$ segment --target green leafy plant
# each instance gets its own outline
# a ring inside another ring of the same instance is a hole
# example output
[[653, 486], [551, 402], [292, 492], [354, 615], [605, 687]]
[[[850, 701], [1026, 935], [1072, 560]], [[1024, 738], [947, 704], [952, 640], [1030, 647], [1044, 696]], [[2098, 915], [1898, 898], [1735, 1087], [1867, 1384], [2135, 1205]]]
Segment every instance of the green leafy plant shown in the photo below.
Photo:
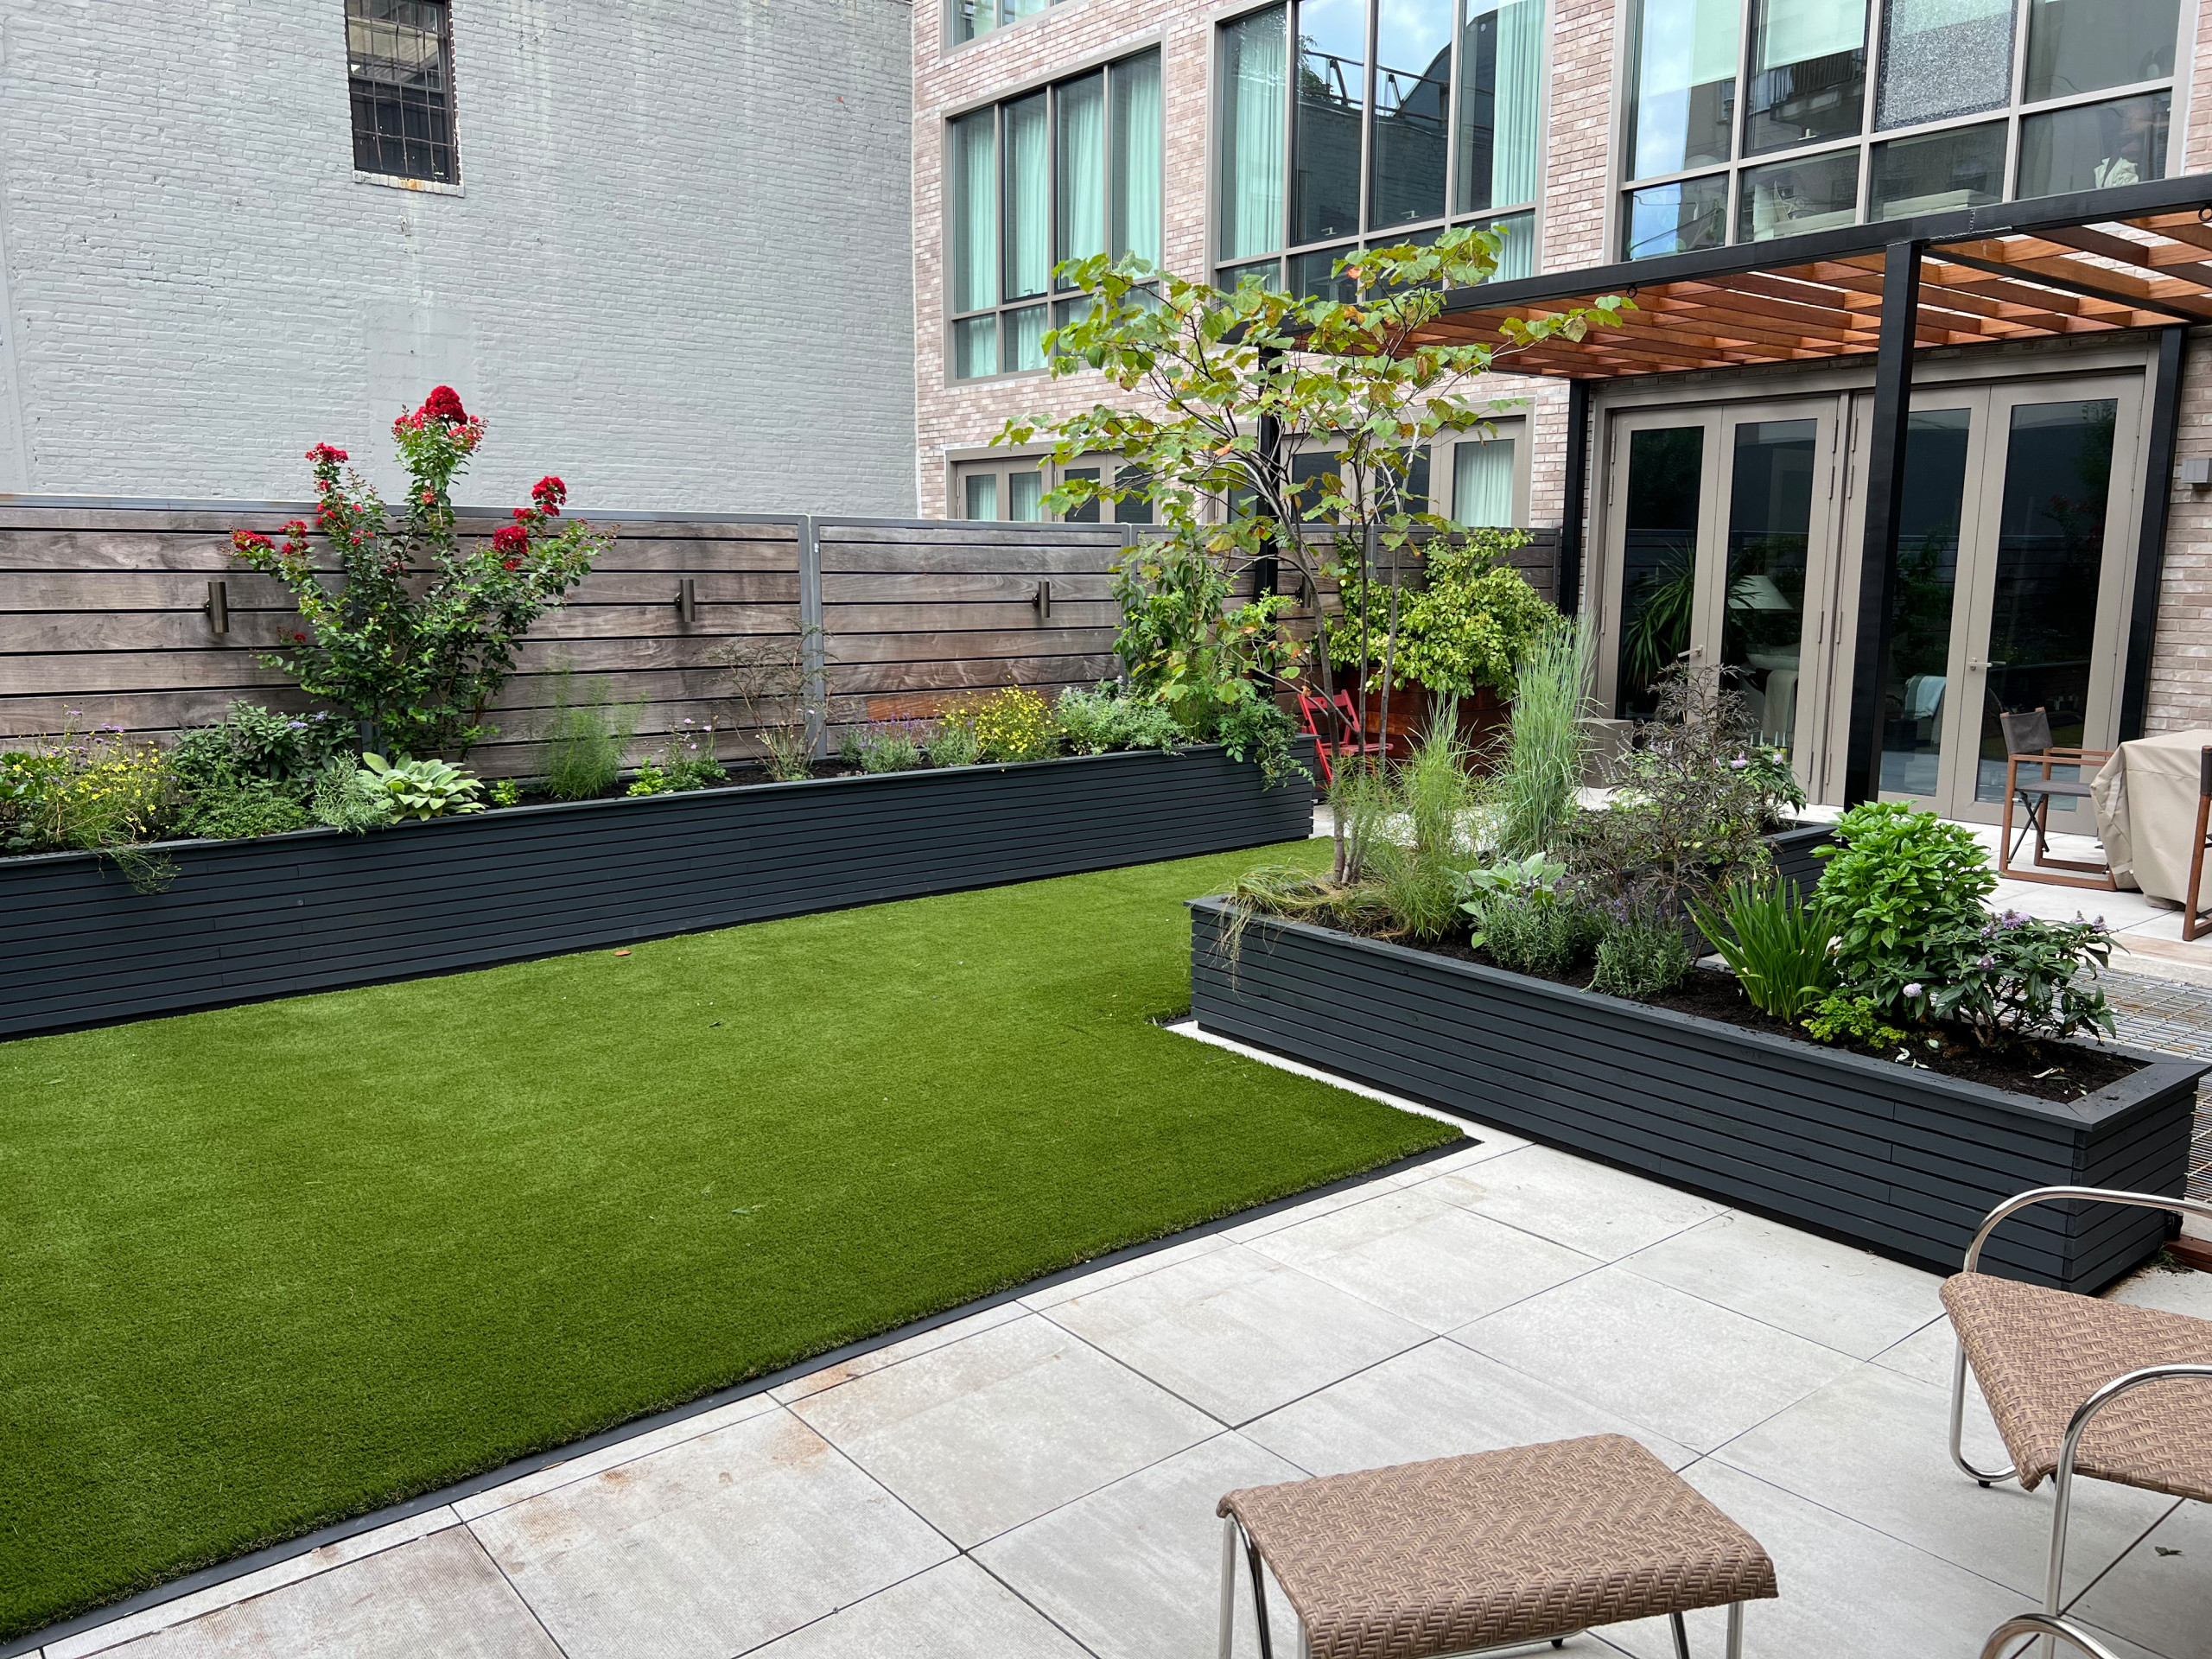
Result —
[[326, 712], [296, 717], [277, 714], [257, 705], [234, 702], [223, 721], [181, 733], [170, 753], [170, 766], [181, 794], [175, 827], [184, 834], [214, 839], [246, 838], [306, 827], [315, 822], [311, 804], [315, 779], [321, 768], [340, 756], [352, 765], [357, 730], [353, 721]]
[[1801, 1023], [1816, 1039], [1827, 1043], [1853, 1042], [1872, 1048], [1888, 1048], [1905, 1044], [1908, 1033], [1886, 1022], [1878, 1006], [1868, 997], [1837, 991], [1824, 996]]
[[1897, 988], [1897, 1001], [1920, 1017], [1961, 1026], [1984, 1048], [2072, 1036], [2086, 1030], [2097, 1038], [2116, 1034], [2116, 1021], [2096, 976], [2108, 964], [2113, 941], [2101, 920], [2047, 921], [2011, 910], [1973, 930], [1950, 931], [1930, 942], [1929, 970], [1923, 981]]
[[194, 792], [180, 814], [179, 829], [183, 834], [211, 839], [251, 838], [304, 828], [315, 822], [310, 807], [312, 783], [302, 787], [262, 780], [232, 780]]
[[1519, 658], [1510, 728], [1498, 766], [1485, 782], [1484, 794], [1497, 849], [1508, 858], [1535, 855], [1552, 847], [1561, 826], [1574, 815], [1592, 741], [1584, 720], [1592, 683], [1593, 636], [1572, 621], [1554, 615], [1531, 638]]
[[632, 783], [625, 792], [627, 797], [647, 797], [668, 791], [669, 787], [664, 775], [654, 763], [648, 761], [640, 765]]
[[175, 879], [176, 867], [164, 857], [140, 850], [138, 844], [156, 839], [173, 828], [178, 809], [178, 794], [168, 755], [150, 743], [132, 740], [118, 726], [104, 724], [87, 731], [72, 727], [58, 735], [35, 739], [27, 749], [0, 753], [0, 849], [12, 853], [87, 849], [108, 856], [141, 893], [159, 890]]
[[397, 816], [395, 804], [373, 772], [350, 756], [334, 758], [317, 776], [314, 787], [310, 810], [315, 823], [357, 835], [391, 824]]
[[1795, 1020], [1826, 995], [1836, 979], [1829, 949], [1832, 934], [1824, 912], [1817, 905], [1808, 906], [1794, 887], [1774, 881], [1762, 886], [1741, 880], [1731, 885], [1716, 906], [1694, 900], [1689, 910], [1697, 927], [1733, 972], [1751, 1003], [1764, 1013]]
[[711, 723], [702, 724], [688, 715], [672, 729], [655, 757], [640, 766], [626, 795], [633, 797], [696, 791], [727, 782], [729, 774], [716, 758], [715, 728]]
[[974, 727], [953, 711], [935, 720], [922, 741], [928, 763], [938, 767], [956, 767], [976, 764], [981, 757], [980, 742]]
[[[558, 476], [543, 477], [510, 523], [474, 547], [464, 546], [457, 531], [450, 490], [486, 435], [483, 419], [467, 415], [452, 388], [438, 386], [416, 411], [400, 416], [391, 429], [408, 482], [404, 509], [396, 516], [358, 472], [342, 470], [347, 453], [321, 442], [308, 450], [318, 503], [313, 532], [303, 520], [288, 524], [281, 545], [252, 531], [233, 532], [232, 553], [247, 566], [276, 579], [293, 596], [299, 619], [283, 648], [262, 658], [315, 695], [345, 708], [369, 726], [372, 740], [398, 755], [466, 751], [493, 730], [484, 716], [514, 670], [516, 646], [527, 630], [583, 578], [613, 534], [581, 523], [558, 523], [567, 489]], [[337, 565], [334, 588], [315, 567], [317, 533]]]
[[894, 720], [848, 731], [840, 742], [840, 760], [866, 773], [875, 774], [917, 769], [928, 763], [924, 746], [928, 732], [918, 722]]
[[490, 793], [493, 805], [501, 809], [510, 809], [521, 805], [523, 798], [521, 788], [517, 779], [508, 778], [497, 780], [491, 786]]
[[824, 633], [818, 625], [800, 623], [791, 632], [749, 635], [730, 641], [720, 658], [734, 695], [744, 711], [744, 721], [761, 746], [760, 763], [772, 781], [799, 781], [812, 778], [816, 752], [826, 729], [828, 706], [826, 684], [817, 665], [825, 655]]
[[1182, 732], [1168, 707], [1148, 696], [1124, 690], [1117, 682], [1107, 681], [1092, 689], [1069, 686], [1060, 693], [1054, 711], [1071, 749], [1078, 754], [1096, 754], [1119, 749], [1175, 749], [1183, 740]]
[[1419, 685], [1437, 692], [1465, 696], [1484, 685], [1513, 695], [1517, 664], [1546, 629], [1558, 625], [1560, 614], [1503, 556], [1531, 539], [1520, 531], [1465, 530], [1439, 536], [1420, 547], [1421, 587], [1394, 593], [1395, 569], [1385, 575], [1364, 568], [1363, 558], [1335, 568], [1344, 613], [1328, 633], [1334, 666], [1361, 666], [1389, 676], [1394, 686]]
[[1632, 914], [1605, 918], [1596, 945], [1594, 972], [1589, 988], [1607, 995], [1633, 999], [1650, 997], [1679, 986], [1694, 964], [1680, 922], [1669, 918]]
[[639, 710], [634, 705], [611, 705], [606, 679], [595, 679], [583, 696], [577, 696], [570, 673], [564, 669], [554, 678], [554, 702], [541, 728], [545, 747], [546, 791], [553, 799], [569, 801], [596, 798], [612, 791], [617, 784]]
[[480, 780], [448, 762], [435, 759], [390, 760], [372, 752], [361, 755], [361, 766], [372, 780], [372, 786], [386, 798], [396, 818], [420, 820], [482, 811], [485, 806], [476, 798], [481, 788]]
[[1987, 854], [1971, 830], [1901, 803], [1866, 803], [1847, 811], [1834, 826], [1835, 842], [1815, 851], [1826, 861], [1814, 899], [1835, 936], [1835, 969], [1839, 983], [1853, 992], [1870, 988], [1886, 1009], [1906, 983], [1924, 981], [1940, 938], [1978, 931], [1986, 918], [1981, 901], [1996, 886]]

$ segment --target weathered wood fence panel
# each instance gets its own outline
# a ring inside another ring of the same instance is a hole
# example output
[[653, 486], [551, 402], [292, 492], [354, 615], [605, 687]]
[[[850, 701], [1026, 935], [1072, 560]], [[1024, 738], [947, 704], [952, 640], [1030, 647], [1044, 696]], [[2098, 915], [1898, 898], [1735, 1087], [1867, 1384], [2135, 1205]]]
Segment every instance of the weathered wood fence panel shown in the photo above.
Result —
[[[639, 757], [653, 752], [683, 720], [715, 724], [726, 760], [758, 753], [720, 660], [736, 638], [793, 631], [817, 615], [824, 630], [831, 742], [853, 724], [931, 714], [958, 695], [1022, 684], [1048, 696], [1115, 674], [1112, 568], [1140, 531], [1121, 526], [632, 513], [582, 515], [618, 530], [615, 544], [563, 607], [543, 619], [519, 649], [517, 672], [491, 715], [499, 734], [469, 757], [487, 775], [531, 774], [541, 765], [544, 721], [560, 695], [604, 695], [633, 709]], [[234, 527], [274, 535], [313, 508], [267, 504], [178, 503], [156, 505], [0, 495], [0, 741], [106, 724], [154, 740], [220, 719], [234, 700], [303, 713], [312, 703], [258, 656], [281, 646], [298, 620], [283, 588], [237, 565], [229, 550]], [[1515, 559], [1548, 598], [1557, 534], [1541, 532]], [[208, 613], [209, 582], [224, 583], [229, 627], [219, 634]], [[464, 536], [487, 537], [505, 517], [463, 512]], [[696, 620], [683, 620], [677, 597], [685, 578], [696, 588]]]

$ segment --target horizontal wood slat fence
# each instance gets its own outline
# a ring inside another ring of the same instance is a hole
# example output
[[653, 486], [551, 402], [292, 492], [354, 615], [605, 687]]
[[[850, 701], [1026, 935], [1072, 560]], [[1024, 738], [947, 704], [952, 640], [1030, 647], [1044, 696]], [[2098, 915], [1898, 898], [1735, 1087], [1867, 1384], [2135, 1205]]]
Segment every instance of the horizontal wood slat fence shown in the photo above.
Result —
[[[597, 690], [636, 710], [634, 755], [650, 754], [683, 720], [714, 723], [725, 760], [758, 753], [718, 659], [734, 638], [792, 632], [804, 620], [823, 628], [831, 746], [843, 728], [873, 721], [928, 715], [963, 694], [1021, 684], [1049, 696], [1116, 674], [1111, 569], [1141, 530], [1122, 525], [982, 524], [770, 515], [581, 514], [618, 531], [613, 546], [562, 608], [543, 618], [519, 650], [518, 671], [493, 712], [499, 735], [471, 753], [471, 766], [487, 775], [529, 775], [540, 768], [542, 724], [566, 675], [574, 696]], [[228, 538], [235, 527], [275, 535], [312, 506], [188, 502], [155, 505], [0, 495], [0, 742], [107, 723], [156, 741], [221, 719], [234, 700], [304, 713], [313, 703], [257, 656], [277, 647], [297, 620], [287, 594], [232, 559]], [[1557, 532], [1542, 532], [1515, 560], [1550, 598]], [[506, 516], [463, 512], [464, 537], [486, 538]], [[218, 633], [209, 611], [209, 582], [223, 582], [228, 631]], [[686, 577], [695, 585], [696, 620], [682, 620], [677, 590]], [[1037, 603], [1040, 584], [1049, 585], [1049, 613]]]

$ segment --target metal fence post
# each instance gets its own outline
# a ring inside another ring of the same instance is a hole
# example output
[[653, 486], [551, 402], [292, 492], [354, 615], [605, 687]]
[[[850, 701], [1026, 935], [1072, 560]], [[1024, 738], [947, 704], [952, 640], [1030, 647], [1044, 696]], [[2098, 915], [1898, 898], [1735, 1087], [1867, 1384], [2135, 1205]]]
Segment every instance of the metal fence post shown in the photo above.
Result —
[[799, 572], [799, 612], [804, 691], [811, 731], [811, 747], [817, 759], [827, 758], [827, 656], [823, 613], [820, 547], [816, 517], [801, 514], [798, 521], [798, 545]]

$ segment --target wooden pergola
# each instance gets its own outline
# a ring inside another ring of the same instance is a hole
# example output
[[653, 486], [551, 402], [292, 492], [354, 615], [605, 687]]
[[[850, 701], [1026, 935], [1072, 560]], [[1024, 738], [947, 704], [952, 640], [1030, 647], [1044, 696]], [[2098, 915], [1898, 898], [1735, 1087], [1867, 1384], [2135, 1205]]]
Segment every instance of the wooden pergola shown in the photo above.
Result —
[[2182, 355], [2188, 326], [2212, 323], [2212, 175], [2194, 175], [1553, 274], [1457, 290], [1415, 343], [1498, 343], [1504, 319], [1554, 316], [1612, 294], [1630, 299], [1615, 327], [1592, 327], [1579, 343], [1558, 338], [1511, 355], [1505, 370], [1572, 380], [1560, 594], [1578, 587], [1587, 461], [1589, 387], [1604, 379], [1861, 357], [1874, 366], [1862, 574], [1846, 778], [1846, 804], [1875, 798], [1883, 664], [1889, 652], [1904, 458], [1914, 351], [2152, 329], [2159, 330], [2146, 496], [2120, 723], [2122, 737], [2139, 734], [2157, 603]]

